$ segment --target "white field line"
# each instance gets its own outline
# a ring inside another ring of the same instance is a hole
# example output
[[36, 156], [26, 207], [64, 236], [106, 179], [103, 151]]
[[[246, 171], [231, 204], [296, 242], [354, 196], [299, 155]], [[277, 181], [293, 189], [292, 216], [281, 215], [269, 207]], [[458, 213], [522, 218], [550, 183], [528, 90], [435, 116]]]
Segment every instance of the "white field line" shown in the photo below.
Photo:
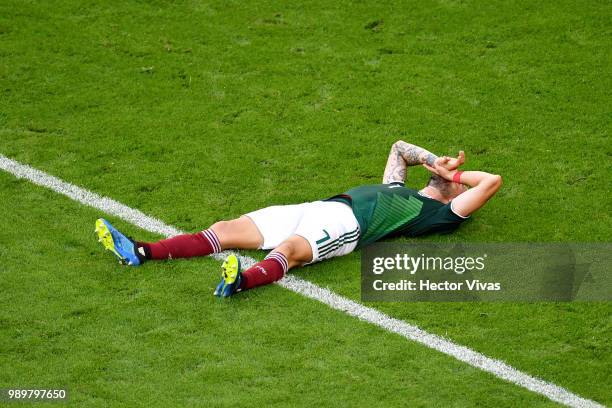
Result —
[[[292, 275], [288, 275], [278, 283], [280, 286], [325, 304], [330, 307], [443, 353], [509, 382], [544, 396], [551, 400], [572, 407], [603, 407], [599, 403], [581, 397], [559, 386], [534, 377], [520, 371], [499, 360], [495, 360], [464, 346], [459, 345], [439, 336], [427, 332], [411, 324], [391, 317], [377, 310], [363, 305], [334, 293], [326, 289]], [[24, 178], [35, 184], [45, 187], [79, 202], [129, 222], [145, 230], [166, 236], [179, 235], [181, 231], [141, 212], [109, 198], [101, 196], [26, 165], [0, 155], [0, 169], [10, 173], [19, 178]], [[241, 263], [247, 267], [255, 263], [255, 259], [241, 255]], [[215, 259], [222, 259], [227, 254], [216, 254]]]

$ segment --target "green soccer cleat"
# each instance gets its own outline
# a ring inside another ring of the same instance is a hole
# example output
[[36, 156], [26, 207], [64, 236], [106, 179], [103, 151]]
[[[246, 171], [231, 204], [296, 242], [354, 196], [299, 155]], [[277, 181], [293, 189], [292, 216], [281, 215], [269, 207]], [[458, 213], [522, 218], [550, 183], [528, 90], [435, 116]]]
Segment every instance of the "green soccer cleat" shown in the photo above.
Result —
[[142, 262], [136, 253], [136, 246], [134, 241], [124, 235], [110, 224], [107, 220], [100, 218], [95, 222], [95, 232], [98, 237], [98, 241], [108, 250], [114, 254], [121, 264], [132, 266], [139, 266]]
[[230, 254], [225, 260], [222, 265], [222, 277], [221, 281], [217, 286], [213, 294], [218, 297], [228, 297], [240, 290], [242, 278], [240, 261], [235, 254]]

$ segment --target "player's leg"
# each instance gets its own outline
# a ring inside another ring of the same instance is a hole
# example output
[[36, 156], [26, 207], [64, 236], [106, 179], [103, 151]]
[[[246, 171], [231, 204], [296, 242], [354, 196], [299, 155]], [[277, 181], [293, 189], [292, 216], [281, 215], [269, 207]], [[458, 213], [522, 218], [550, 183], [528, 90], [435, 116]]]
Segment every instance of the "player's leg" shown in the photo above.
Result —
[[184, 234], [154, 242], [137, 242], [125, 236], [104, 219], [99, 219], [96, 223], [96, 231], [102, 244], [117, 256], [122, 263], [130, 265], [138, 265], [147, 260], [158, 260], [174, 258], [185, 258], [208, 255], [219, 252], [227, 248], [248, 249], [256, 249], [262, 246], [263, 238], [253, 221], [247, 217], [243, 216], [237, 219], [217, 222], [207, 229], [193, 234]]
[[262, 238], [260, 249], [274, 249], [265, 259], [242, 273], [239, 258], [232, 254], [228, 256], [222, 266], [222, 279], [215, 290], [214, 295], [227, 297], [241, 290], [273, 282], [282, 278], [289, 268], [309, 261], [312, 257], [309, 242], [299, 236], [295, 236], [294, 232], [301, 221], [305, 212], [310, 207], [310, 203], [293, 205], [268, 207], [245, 215], [254, 223]]
[[353, 251], [357, 244], [359, 233], [359, 227], [352, 211], [347, 205], [336, 202], [314, 202], [307, 205], [293, 235], [271, 251], [265, 259], [242, 273], [241, 289], [244, 290], [268, 284], [281, 279], [289, 269], [306, 264], [344, 255]]
[[300, 219], [291, 236], [277, 245], [271, 253], [262, 261], [242, 272], [237, 258], [231, 254], [223, 264], [223, 278], [214, 293], [218, 296], [229, 296], [239, 291], [272, 283], [282, 278], [289, 269], [298, 266], [348, 254], [355, 249], [359, 236], [359, 226], [350, 207], [342, 203], [334, 202], [313, 202], [302, 206]]
[[164, 259], [188, 258], [213, 254], [229, 248], [244, 249], [257, 249], [261, 246], [263, 239], [255, 224], [247, 217], [243, 216], [237, 219], [217, 222], [207, 229], [193, 234], [185, 234], [154, 242], [137, 242], [138, 251], [147, 259], [159, 260]]
[[309, 242], [304, 238], [297, 235], [293, 235], [269, 253], [263, 261], [259, 262], [252, 267], [242, 272], [242, 277], [243, 281], [240, 289], [243, 290], [272, 283], [283, 278], [289, 269], [309, 263], [312, 259], [312, 251]]
[[261, 248], [264, 242], [263, 236], [254, 222], [247, 216], [244, 215], [236, 219], [228, 221], [220, 221], [212, 225], [210, 228], [217, 236], [222, 249], [227, 249], [231, 248], [240, 249], [257, 249]]
[[160, 260], [174, 258], [185, 258], [209, 255], [229, 248], [242, 249], [269, 249], [273, 248], [290, 236], [301, 218], [304, 205], [273, 206], [252, 212], [233, 220], [217, 222], [206, 230], [193, 234], [184, 234], [155, 242], [137, 242], [127, 237], [117, 230], [107, 220], [99, 219], [96, 223], [96, 233], [106, 249], [110, 250], [122, 263], [130, 265], [138, 265], [147, 260]]
[[284, 241], [266, 256], [266, 258], [241, 273], [239, 259], [234, 255], [230, 255], [222, 265], [223, 273], [222, 279], [215, 291], [215, 295], [227, 297], [237, 292], [272, 283], [283, 278], [289, 269], [309, 263], [312, 259], [312, 251], [310, 243], [303, 237], [298, 235], [294, 235]]
[[163, 240], [156, 243], [137, 243], [138, 251], [143, 252], [146, 259], [184, 258], [208, 255], [219, 252], [225, 249], [272, 249], [285, 239], [290, 236], [301, 217], [303, 205], [299, 205], [273, 206], [264, 208], [244, 215], [237, 219], [217, 222], [206, 230], [195, 234], [187, 234]]

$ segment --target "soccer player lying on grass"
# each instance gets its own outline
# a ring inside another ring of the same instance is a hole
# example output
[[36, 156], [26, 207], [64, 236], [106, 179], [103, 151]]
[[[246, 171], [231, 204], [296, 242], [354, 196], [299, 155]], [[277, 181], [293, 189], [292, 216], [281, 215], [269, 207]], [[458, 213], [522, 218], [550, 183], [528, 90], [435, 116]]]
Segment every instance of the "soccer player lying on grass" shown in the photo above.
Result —
[[[135, 266], [147, 261], [202, 256], [220, 252], [225, 249], [272, 249], [265, 259], [244, 271], [235, 255], [228, 255], [222, 266], [222, 279], [214, 292], [216, 296], [228, 297], [240, 291], [271, 283], [282, 278], [289, 269], [347, 254], [358, 248], [387, 237], [400, 235], [415, 236], [435, 232], [447, 233], [453, 231], [474, 212], [484, 205], [500, 188], [501, 176], [479, 171], [458, 171], [458, 167], [464, 163], [464, 153], [460, 152], [458, 158], [438, 157], [423, 148], [401, 141], [393, 144], [384, 173], [383, 184], [364, 185], [324, 200], [292, 205], [272, 206], [246, 214], [234, 220], [217, 222], [205, 230], [194, 234], [184, 234], [152, 243], [134, 241], [124, 236], [103, 218], [96, 221], [96, 232], [102, 244], [125, 264]], [[432, 174], [428, 184], [419, 191], [404, 187], [407, 166], [424, 165]]]

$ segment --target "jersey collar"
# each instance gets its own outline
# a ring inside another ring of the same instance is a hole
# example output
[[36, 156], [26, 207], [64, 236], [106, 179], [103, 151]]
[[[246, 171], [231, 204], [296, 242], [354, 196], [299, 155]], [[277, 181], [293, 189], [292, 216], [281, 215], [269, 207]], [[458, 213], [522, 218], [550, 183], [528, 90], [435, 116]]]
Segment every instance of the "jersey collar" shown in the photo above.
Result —
[[421, 191], [418, 191], [418, 194], [422, 196], [433, 200], [433, 198], [427, 194]]

